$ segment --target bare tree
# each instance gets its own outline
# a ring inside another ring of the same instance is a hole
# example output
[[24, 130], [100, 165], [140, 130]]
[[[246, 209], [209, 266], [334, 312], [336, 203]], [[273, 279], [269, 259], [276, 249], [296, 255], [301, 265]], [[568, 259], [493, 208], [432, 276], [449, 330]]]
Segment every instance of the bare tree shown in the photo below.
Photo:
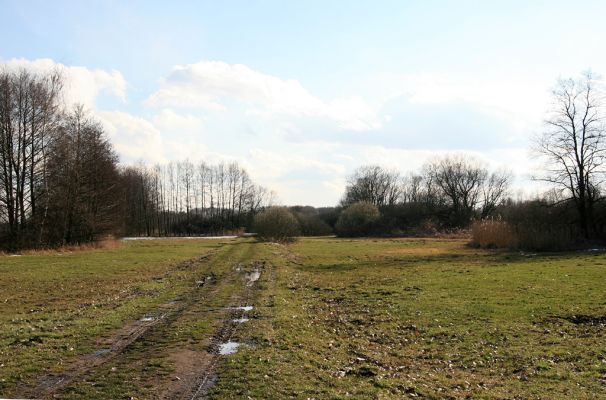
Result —
[[545, 174], [535, 179], [551, 183], [563, 193], [566, 199], [572, 199], [577, 209], [580, 229], [586, 238], [590, 237], [593, 218], [593, 208], [600, 195], [600, 188], [604, 178], [604, 162], [606, 158], [604, 115], [604, 90], [598, 79], [590, 72], [586, 72], [576, 79], [560, 79], [552, 93], [553, 104], [546, 122], [547, 129], [536, 141], [534, 149], [546, 161]]
[[451, 210], [451, 224], [458, 226], [464, 226], [468, 224], [477, 209], [481, 209], [481, 217], [488, 217], [507, 193], [512, 175], [504, 170], [491, 173], [476, 159], [459, 155], [451, 155], [443, 157], [437, 158], [425, 166], [425, 179], [437, 188]]
[[9, 241], [18, 242], [24, 235], [29, 234], [29, 240], [35, 240], [42, 228], [47, 211], [48, 201], [40, 202], [48, 191], [47, 182], [47, 146], [52, 141], [54, 129], [60, 116], [59, 94], [62, 86], [60, 73], [56, 71], [48, 74], [36, 74], [23, 69], [14, 71], [0, 69], [0, 223], [5, 223], [8, 228]]
[[508, 194], [512, 176], [511, 172], [501, 169], [490, 174], [487, 178], [483, 185], [482, 192], [482, 196], [481, 217], [484, 218], [489, 217], [496, 209], [499, 204]]
[[398, 201], [402, 191], [400, 175], [395, 171], [390, 171], [375, 165], [359, 167], [348, 179], [346, 190], [342, 203], [343, 206], [347, 206], [357, 202], [367, 202], [379, 207], [387, 205], [394, 205]]

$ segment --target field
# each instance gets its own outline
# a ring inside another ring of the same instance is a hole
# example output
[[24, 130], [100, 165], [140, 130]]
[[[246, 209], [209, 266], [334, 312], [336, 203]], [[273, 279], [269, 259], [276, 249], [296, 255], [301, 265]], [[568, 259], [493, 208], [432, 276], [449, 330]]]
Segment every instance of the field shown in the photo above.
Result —
[[[0, 397], [134, 399], [161, 398], [274, 399], [407, 398], [565, 399], [606, 398], [606, 254], [599, 252], [531, 254], [471, 249], [461, 240], [421, 239], [365, 239], [307, 238], [290, 245], [258, 243], [251, 239], [133, 241], [114, 249], [0, 257]], [[220, 355], [224, 343], [240, 343], [234, 354]]]

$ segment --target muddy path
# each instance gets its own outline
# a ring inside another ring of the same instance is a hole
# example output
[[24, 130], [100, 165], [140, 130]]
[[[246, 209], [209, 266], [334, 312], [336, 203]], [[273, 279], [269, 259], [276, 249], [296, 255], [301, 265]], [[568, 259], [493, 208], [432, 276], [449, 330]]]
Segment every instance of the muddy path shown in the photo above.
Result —
[[201, 256], [180, 265], [175, 269], [195, 269], [189, 289], [177, 298], [153, 308], [136, 320], [130, 322], [110, 335], [99, 340], [97, 350], [72, 361], [59, 373], [41, 376], [34, 387], [20, 389], [19, 396], [29, 398], [109, 398], [200, 399], [205, 398], [217, 379], [217, 368], [232, 351], [237, 351], [240, 345], [235, 338], [238, 331], [248, 327], [247, 323], [254, 313], [255, 294], [269, 267], [263, 260], [258, 259], [258, 244], [253, 242], [238, 242], [226, 244], [209, 256]]

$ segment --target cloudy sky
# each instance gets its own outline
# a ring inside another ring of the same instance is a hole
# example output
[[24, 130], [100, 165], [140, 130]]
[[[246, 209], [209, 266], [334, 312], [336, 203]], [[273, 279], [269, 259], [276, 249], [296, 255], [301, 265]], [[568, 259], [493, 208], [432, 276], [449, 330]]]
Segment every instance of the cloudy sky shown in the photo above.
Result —
[[528, 152], [529, 140], [542, 129], [542, 121], [549, 104], [549, 91], [558, 77], [569, 77], [587, 69], [606, 74], [606, 2], [564, 1], [309, 1], [51, 1], [0, 1], [0, 62], [40, 70], [62, 67], [67, 81], [66, 102], [82, 102], [102, 121], [123, 161], [157, 163], [180, 159], [216, 161], [237, 160], [249, 170], [256, 181], [276, 191], [282, 204], [334, 205], [340, 198], [347, 174], [360, 165], [371, 163], [405, 171], [418, 169], [430, 156], [447, 152], [471, 153], [494, 167], [504, 166], [516, 173], [518, 187], [525, 187], [535, 163]]

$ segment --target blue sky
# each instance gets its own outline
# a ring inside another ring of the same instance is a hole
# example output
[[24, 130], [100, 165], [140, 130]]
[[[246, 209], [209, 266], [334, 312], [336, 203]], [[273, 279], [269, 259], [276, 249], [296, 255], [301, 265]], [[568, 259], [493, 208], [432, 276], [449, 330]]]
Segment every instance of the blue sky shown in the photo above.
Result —
[[549, 90], [559, 76], [569, 77], [589, 68], [599, 73], [606, 73], [606, 54], [604, 50], [606, 2], [512, 1], [492, 2], [470, 1], [156, 1], [0, 1], [0, 60], [9, 65], [43, 70], [60, 65], [68, 82], [66, 101], [82, 101], [101, 119], [124, 162], [145, 160], [151, 163], [186, 158], [212, 161], [237, 160], [246, 166], [257, 181], [275, 190], [283, 204], [331, 205], [339, 201], [346, 175], [360, 164], [375, 163], [404, 171], [418, 169], [429, 157], [447, 152], [468, 152], [494, 167], [508, 167], [516, 173], [518, 187], [528, 188], [528, 171], [535, 167], [528, 151], [529, 139], [540, 131], [549, 100]]

